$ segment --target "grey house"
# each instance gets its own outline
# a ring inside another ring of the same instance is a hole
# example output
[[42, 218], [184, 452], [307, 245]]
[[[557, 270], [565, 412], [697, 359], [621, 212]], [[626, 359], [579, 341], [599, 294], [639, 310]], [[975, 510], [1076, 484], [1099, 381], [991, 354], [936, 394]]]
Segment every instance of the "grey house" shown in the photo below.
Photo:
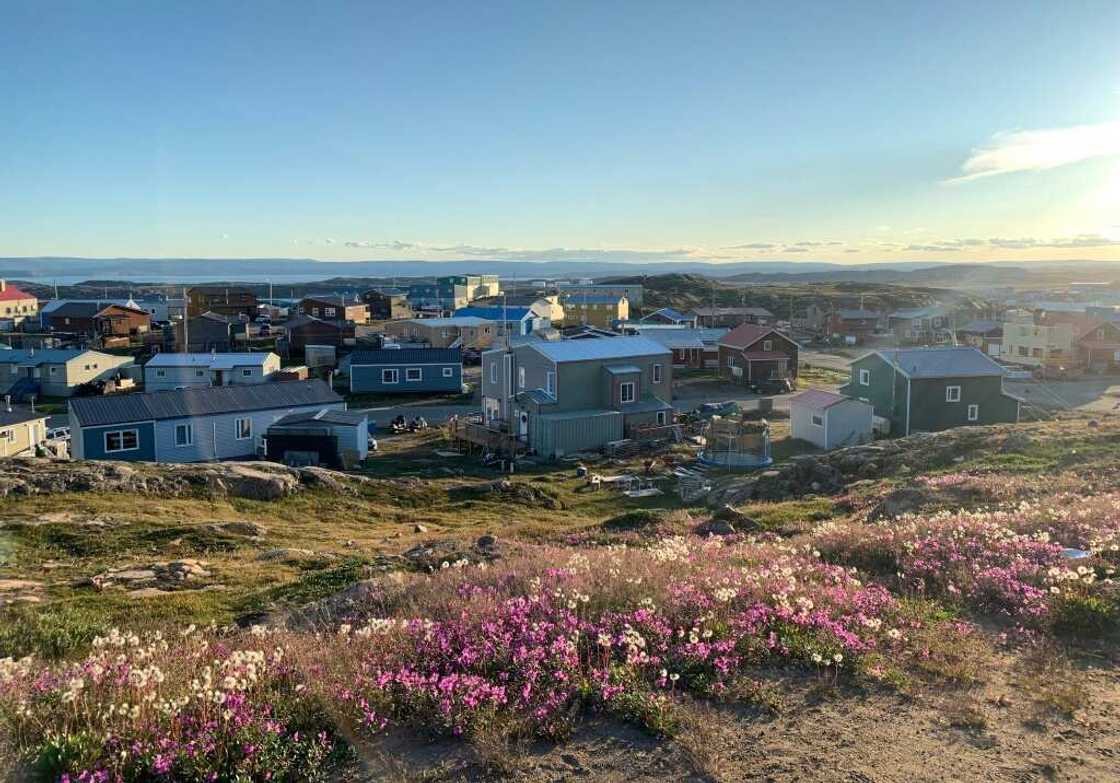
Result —
[[482, 388], [484, 422], [492, 427], [503, 428], [541, 456], [556, 457], [583, 450], [593, 450], [626, 437], [640, 427], [672, 423], [672, 351], [658, 342], [639, 335], [604, 339], [548, 341], [531, 341], [484, 353]]
[[790, 401], [791, 436], [809, 442], [825, 450], [861, 444], [872, 440], [874, 410], [871, 404], [858, 399], [818, 389], [811, 389], [794, 396]]
[[1007, 370], [976, 348], [947, 346], [874, 351], [852, 362], [850, 380], [838, 390], [846, 396], [864, 400], [874, 406], [875, 414], [890, 421], [892, 434], [907, 435], [916, 432], [945, 430], [953, 427], [1018, 422], [1020, 400], [1004, 391], [1002, 384]]
[[326, 410], [345, 410], [345, 402], [321, 380], [198, 388], [102, 397], [74, 398], [69, 404], [72, 456], [76, 459], [99, 459], [180, 463], [252, 458], [257, 455], [263, 436], [271, 425], [291, 414]]
[[130, 375], [135, 365], [132, 356], [119, 356], [91, 350], [70, 349], [22, 350], [0, 350], [0, 393], [9, 394], [17, 401], [31, 394], [41, 397], [69, 397], [75, 394], [79, 386], [97, 381], [109, 380], [119, 375]]

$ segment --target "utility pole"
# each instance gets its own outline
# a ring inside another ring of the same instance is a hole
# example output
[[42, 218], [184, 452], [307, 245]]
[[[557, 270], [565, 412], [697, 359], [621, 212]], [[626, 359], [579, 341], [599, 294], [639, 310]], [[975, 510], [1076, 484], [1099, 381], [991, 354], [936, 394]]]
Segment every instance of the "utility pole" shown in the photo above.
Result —
[[184, 300], [183, 321], [183, 338], [182, 353], [189, 353], [189, 302], [187, 299], [187, 290], [184, 286], [183, 291]]

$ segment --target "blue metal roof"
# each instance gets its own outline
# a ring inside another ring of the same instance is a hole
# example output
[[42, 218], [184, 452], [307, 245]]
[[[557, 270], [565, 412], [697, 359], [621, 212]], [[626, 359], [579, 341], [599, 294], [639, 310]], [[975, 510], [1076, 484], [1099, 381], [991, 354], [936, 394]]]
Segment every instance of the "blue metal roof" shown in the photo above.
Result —
[[476, 317], [494, 321], [521, 321], [535, 316], [531, 308], [518, 306], [500, 307], [502, 306], [486, 307], [469, 306], [454, 311], [454, 317]]
[[659, 356], [671, 354], [669, 349], [657, 341], [641, 336], [621, 336], [608, 339], [565, 340], [554, 342], [531, 343], [527, 345], [557, 363], [605, 359], [619, 359], [646, 356]]
[[343, 399], [320, 380], [297, 382], [274, 382], [259, 384], [196, 388], [110, 396], [74, 398], [70, 400], [70, 412], [81, 426], [97, 426], [135, 422], [181, 418], [336, 403]]
[[391, 349], [367, 351], [357, 351], [350, 355], [350, 367], [363, 366], [422, 364], [458, 364], [462, 362], [462, 353], [460, 349], [442, 348], [410, 348], [406, 349]]

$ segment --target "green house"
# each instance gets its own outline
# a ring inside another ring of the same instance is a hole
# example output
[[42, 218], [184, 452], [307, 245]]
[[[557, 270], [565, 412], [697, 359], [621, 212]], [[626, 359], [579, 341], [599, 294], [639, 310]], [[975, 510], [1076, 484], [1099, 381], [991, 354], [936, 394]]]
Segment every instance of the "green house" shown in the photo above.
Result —
[[906, 435], [923, 431], [939, 431], [955, 427], [1018, 422], [1020, 400], [1003, 390], [1004, 368], [974, 347], [943, 347], [894, 349], [871, 352], [852, 362], [850, 380], [839, 389], [842, 394], [872, 403], [875, 415], [889, 420], [892, 434]]

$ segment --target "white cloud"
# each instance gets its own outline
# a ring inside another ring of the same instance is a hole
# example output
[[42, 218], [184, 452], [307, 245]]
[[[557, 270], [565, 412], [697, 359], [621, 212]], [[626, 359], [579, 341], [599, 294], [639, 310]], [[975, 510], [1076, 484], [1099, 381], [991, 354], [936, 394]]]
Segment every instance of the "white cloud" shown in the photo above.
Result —
[[973, 149], [969, 157], [962, 165], [960, 175], [945, 181], [950, 185], [1005, 173], [1046, 170], [1096, 158], [1120, 155], [1120, 120], [1059, 128], [996, 133], [986, 146]]

